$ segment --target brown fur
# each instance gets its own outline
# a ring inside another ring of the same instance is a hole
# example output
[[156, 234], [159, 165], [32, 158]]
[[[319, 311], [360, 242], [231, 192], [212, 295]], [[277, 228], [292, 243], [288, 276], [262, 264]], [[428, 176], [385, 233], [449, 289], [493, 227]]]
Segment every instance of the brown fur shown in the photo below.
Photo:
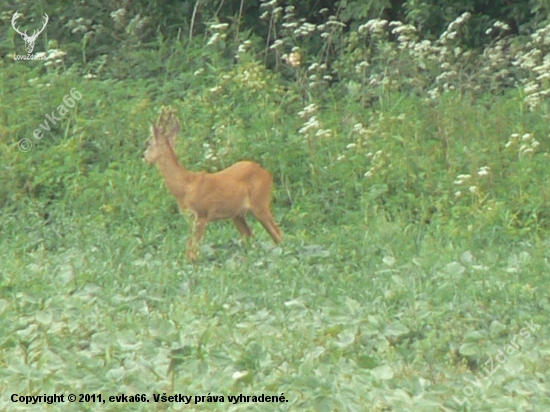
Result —
[[276, 243], [282, 241], [282, 232], [275, 223], [270, 210], [270, 200], [272, 184], [272, 178], [269, 172], [253, 161], [241, 161], [217, 173], [191, 172], [180, 165], [173, 149], [179, 128], [179, 124], [172, 110], [164, 108], [156, 125], [151, 123], [151, 137], [144, 157], [147, 162], [156, 164], [162, 175], [169, 190], [176, 199], [181, 211], [189, 210], [195, 216], [187, 245], [186, 255], [189, 260], [197, 260], [196, 247], [202, 238], [206, 224], [211, 221], [231, 219], [243, 237], [251, 237], [252, 233], [245, 219], [246, 212], [251, 212], [261, 223]]

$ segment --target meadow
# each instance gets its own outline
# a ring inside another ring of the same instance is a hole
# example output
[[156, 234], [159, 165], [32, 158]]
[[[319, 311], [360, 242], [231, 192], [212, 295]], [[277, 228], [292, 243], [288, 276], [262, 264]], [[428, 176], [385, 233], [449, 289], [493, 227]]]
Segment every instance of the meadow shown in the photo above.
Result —
[[[434, 43], [416, 38], [414, 27], [372, 20], [348, 33], [332, 63], [289, 46], [289, 37], [264, 52], [260, 39], [229, 41], [235, 35], [227, 25], [214, 25], [205, 39], [158, 39], [83, 72], [64, 64], [64, 55], [53, 45], [45, 62], [0, 60], [0, 409], [61, 411], [184, 410], [240, 411], [546, 411], [550, 407], [549, 284], [549, 109], [548, 105], [550, 26], [537, 31], [524, 43], [499, 39], [475, 55], [454, 43], [467, 16], [462, 16]], [[230, 221], [209, 224], [197, 262], [187, 262], [184, 251], [189, 227], [157, 170], [142, 161], [151, 122], [164, 104], [172, 106], [181, 122], [176, 151], [181, 164], [194, 171], [218, 171], [240, 160], [255, 160], [274, 176], [273, 214], [285, 237], [277, 247], [259, 223], [249, 218], [255, 238], [243, 243]], [[77, 402], [28, 405], [13, 400], [13, 396], [76, 394]], [[342, 30], [336, 23], [319, 29], [315, 37], [334, 46]], [[133, 402], [122, 402], [121, 395], [136, 396]]]

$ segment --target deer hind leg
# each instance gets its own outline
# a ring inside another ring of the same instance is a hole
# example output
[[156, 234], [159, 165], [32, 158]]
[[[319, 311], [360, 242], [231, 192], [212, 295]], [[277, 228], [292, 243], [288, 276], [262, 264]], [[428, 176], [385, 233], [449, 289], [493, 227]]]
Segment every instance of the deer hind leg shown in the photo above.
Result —
[[186, 255], [188, 260], [193, 261], [197, 261], [197, 254], [196, 250], [204, 233], [205, 227], [208, 220], [204, 217], [195, 217], [195, 218], [191, 225], [192, 229], [188, 239], [186, 251]]
[[243, 237], [248, 238], [252, 236], [252, 232], [245, 219], [244, 216], [234, 216], [232, 220], [236, 227]]
[[260, 221], [263, 226], [270, 235], [276, 244], [277, 244], [281, 241], [283, 236], [282, 232], [276, 224], [272, 216], [268, 206], [261, 208], [253, 209], [252, 212], [256, 218]]

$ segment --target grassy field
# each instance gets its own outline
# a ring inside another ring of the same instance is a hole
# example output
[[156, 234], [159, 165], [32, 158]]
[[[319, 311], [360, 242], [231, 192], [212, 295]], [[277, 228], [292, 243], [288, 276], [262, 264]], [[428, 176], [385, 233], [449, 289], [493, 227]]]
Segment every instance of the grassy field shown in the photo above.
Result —
[[[152, 77], [147, 64], [132, 78], [88, 78], [64, 68], [45, 70], [20, 62], [0, 63], [0, 157], [0, 410], [95, 410], [482, 411], [548, 411], [550, 404], [548, 297], [549, 112], [545, 102], [531, 107], [521, 86], [498, 93], [451, 90], [426, 100], [426, 94], [387, 87], [361, 89], [351, 80], [331, 88], [303, 83], [307, 70], [277, 75], [246, 55], [237, 64], [201, 60], [197, 50], [175, 42], [147, 52], [151, 61], [163, 62]], [[209, 224], [196, 265], [184, 260], [188, 224], [165, 187], [159, 172], [142, 161], [150, 121], [168, 104], [175, 108], [182, 123], [177, 149], [180, 162], [191, 170], [217, 171], [245, 158], [259, 162], [274, 175], [273, 213], [286, 238], [277, 248], [262, 227], [250, 218], [256, 238], [249, 244], [239, 241], [237, 231], [228, 221]], [[13, 396], [77, 394], [76, 403], [26, 405], [12, 400]], [[33, 133], [63, 105], [69, 110], [40, 140]], [[109, 396], [146, 394], [147, 402], [124, 403]], [[278, 396], [276, 403], [228, 398], [239, 396]], [[190, 395], [189, 402], [163, 402], [161, 396]], [[79, 394], [102, 395], [102, 402], [78, 402]]]

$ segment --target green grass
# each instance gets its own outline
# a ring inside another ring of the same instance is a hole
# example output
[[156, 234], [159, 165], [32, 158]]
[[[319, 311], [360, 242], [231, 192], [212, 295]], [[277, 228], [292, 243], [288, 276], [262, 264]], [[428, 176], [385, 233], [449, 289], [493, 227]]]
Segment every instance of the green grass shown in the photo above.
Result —
[[[303, 240], [286, 225], [287, 238], [281, 248], [274, 248], [256, 224], [257, 239], [251, 246], [234, 243], [235, 230], [227, 224], [212, 224], [206, 238], [202, 261], [195, 266], [184, 262], [183, 243], [186, 227], [181, 218], [165, 229], [158, 222], [144, 220], [138, 228], [125, 221], [103, 226], [86, 217], [63, 217], [66, 226], [42, 224], [29, 218], [28, 226], [41, 229], [15, 240], [14, 245], [1, 244], [3, 261], [2, 300], [2, 393], [38, 394], [53, 393], [149, 394], [280, 395], [283, 391], [289, 402], [281, 405], [282, 410], [355, 410], [391, 408], [395, 410], [431, 410], [457, 407], [451, 396], [463, 399], [462, 390], [490, 357], [496, 355], [530, 319], [543, 326], [521, 344], [521, 349], [468, 399], [476, 410], [505, 410], [511, 403], [522, 409], [534, 404], [542, 408], [548, 397], [532, 388], [542, 388], [548, 360], [544, 309], [549, 304], [544, 292], [546, 263], [541, 252], [529, 245], [513, 245], [470, 251], [463, 245], [444, 244], [428, 234], [404, 233], [396, 224], [378, 222], [378, 227], [366, 233], [349, 226], [331, 227], [308, 233], [319, 242]], [[226, 410], [230, 404], [205, 403], [196, 409]], [[128, 410], [125, 404], [106, 404], [106, 410]], [[60, 246], [50, 251], [46, 245], [49, 238]], [[253, 410], [265, 410], [265, 404], [249, 404]], [[14, 406], [4, 398], [3, 410]], [[148, 405], [144, 410], [159, 409], [161, 405]]]
[[[0, 410], [24, 409], [10, 400], [10, 395], [70, 394], [147, 394], [150, 403], [61, 404], [35, 406], [33, 410], [214, 410], [403, 411], [466, 410], [470, 411], [547, 410], [549, 406], [548, 293], [548, 115], [545, 106], [528, 113], [518, 92], [474, 98], [450, 92], [435, 102], [404, 92], [384, 93], [372, 107], [337, 88], [303, 98], [301, 85], [295, 86], [253, 62], [206, 65], [204, 75], [126, 79], [86, 80], [72, 72], [40, 73], [15, 64], [2, 68], [2, 100], [17, 87], [18, 91], [0, 111], [1, 140], [0, 221]], [[159, 172], [141, 161], [149, 124], [163, 104], [173, 105], [183, 122], [177, 149], [181, 163], [193, 170], [218, 170], [244, 158], [258, 161], [275, 176], [273, 212], [286, 237], [280, 247], [275, 247], [261, 226], [253, 221], [254, 241], [242, 244], [229, 221], [210, 224], [202, 244], [200, 262], [191, 265], [184, 258], [188, 225], [164, 186]], [[31, 133], [74, 86], [84, 96], [55, 130], [36, 141]], [[494, 373], [477, 387], [472, 382], [531, 320], [540, 325]], [[223, 395], [226, 402], [190, 405], [154, 403], [152, 394]], [[276, 405], [257, 403], [229, 404], [228, 395], [282, 395], [289, 401]], [[297, 114], [312, 102], [317, 105], [318, 128], [306, 135], [298, 132], [309, 119]], [[27, 136], [35, 146], [27, 153], [17, 150], [17, 142]], [[530, 153], [520, 147], [532, 143], [526, 132], [541, 143]], [[169, 59], [184, 59], [185, 50], [175, 50]], [[28, 83], [38, 76], [43, 88]], [[150, 58], [167, 58], [160, 50]], [[453, 397], [468, 400], [460, 407]], [[471, 178], [457, 183], [463, 173]], [[490, 174], [478, 173], [486, 165]], [[317, 137], [316, 130], [331, 132]]]

